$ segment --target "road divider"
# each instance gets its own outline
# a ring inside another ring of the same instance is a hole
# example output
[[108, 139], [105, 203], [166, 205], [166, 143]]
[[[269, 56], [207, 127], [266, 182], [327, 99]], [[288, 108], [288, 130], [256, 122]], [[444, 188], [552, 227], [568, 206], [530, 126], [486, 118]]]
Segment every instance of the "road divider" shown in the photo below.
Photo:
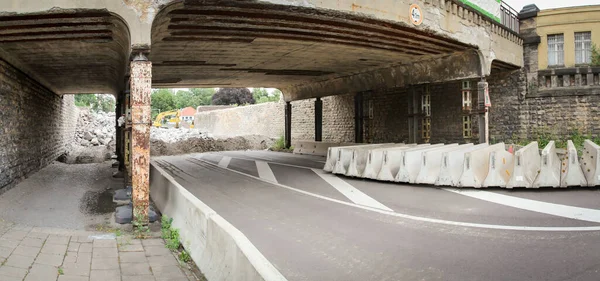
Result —
[[596, 144], [589, 140], [585, 140], [582, 155], [581, 167], [585, 176], [588, 186], [596, 186], [600, 185], [600, 147]]
[[415, 183], [421, 167], [422, 156], [424, 152], [432, 151], [454, 147], [458, 147], [458, 144], [453, 144], [443, 145], [437, 146], [432, 146], [417, 150], [413, 150], [403, 151], [400, 156], [401, 162], [399, 171], [394, 180], [398, 182], [411, 183]]
[[490, 153], [496, 151], [505, 151], [505, 146], [503, 142], [483, 148], [465, 153], [463, 167], [463, 171], [458, 183], [458, 187], [472, 187], [481, 188], [489, 170], [489, 161]]
[[560, 186], [560, 175], [561, 163], [557, 153], [556, 152], [555, 141], [550, 141], [542, 151], [541, 158], [540, 169], [540, 173], [536, 179], [533, 183], [533, 188], [548, 187], [553, 187], [555, 188]]
[[396, 147], [405, 147], [407, 144], [402, 143], [398, 144], [392, 144], [384, 145], [376, 147], [359, 147], [353, 148], [353, 155], [348, 168], [346, 172], [346, 176], [355, 177], [362, 177], [364, 173], [366, 166], [370, 159], [371, 154], [369, 153], [374, 149], [382, 149]]
[[572, 141], [570, 139], [567, 144], [567, 155], [562, 162], [561, 169], [561, 187], [583, 186], [587, 186], [587, 182], [579, 163], [577, 151]]
[[486, 143], [463, 148], [461, 149], [443, 153], [441, 162], [440, 173], [437, 180], [436, 179], [435, 185], [440, 186], [457, 186], [463, 171], [464, 161], [466, 153], [488, 147], [488, 144], [484, 144]]
[[454, 151], [459, 151], [463, 150], [467, 148], [473, 147], [473, 144], [465, 144], [458, 146], [445, 146], [439, 149], [436, 149], [429, 151], [422, 152], [421, 159], [421, 167], [416, 179], [416, 183], [421, 184], [434, 184], [438, 178], [440, 174], [442, 162], [442, 154]]

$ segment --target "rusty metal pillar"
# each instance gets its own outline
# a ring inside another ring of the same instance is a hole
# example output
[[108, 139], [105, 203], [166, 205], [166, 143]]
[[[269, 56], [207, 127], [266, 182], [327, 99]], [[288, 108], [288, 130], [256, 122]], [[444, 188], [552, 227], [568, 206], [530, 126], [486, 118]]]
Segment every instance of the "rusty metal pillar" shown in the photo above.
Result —
[[479, 114], [478, 119], [479, 139], [479, 143], [489, 143], [489, 125], [488, 110], [491, 105], [489, 94], [489, 85], [483, 78], [482, 81], [478, 82], [478, 110]]
[[292, 107], [290, 102], [286, 102], [285, 107], [285, 134], [284, 138], [285, 142], [285, 147], [290, 149], [291, 145], [291, 134], [292, 114]]
[[321, 99], [322, 98], [316, 98], [314, 107], [315, 117], [315, 141], [322, 141], [322, 133], [323, 108], [323, 103]]
[[131, 81], [130, 87], [132, 112], [131, 116], [132, 124], [132, 164], [133, 210], [134, 222], [139, 225], [148, 225], [149, 196], [149, 179], [150, 157], [150, 139], [151, 117], [151, 76], [152, 64], [144, 55], [140, 54], [131, 62]]

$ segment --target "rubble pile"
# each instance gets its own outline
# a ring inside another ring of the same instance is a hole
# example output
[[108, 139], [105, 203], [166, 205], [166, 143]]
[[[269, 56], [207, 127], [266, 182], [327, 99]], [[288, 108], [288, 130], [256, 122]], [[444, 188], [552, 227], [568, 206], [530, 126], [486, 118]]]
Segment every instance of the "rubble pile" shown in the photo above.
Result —
[[80, 115], [78, 120], [76, 133], [75, 136], [75, 142], [83, 147], [94, 146], [102, 146], [114, 147], [115, 137], [115, 113], [111, 112], [107, 113], [103, 112], [93, 112], [88, 109], [90, 108], [82, 108], [80, 111]]

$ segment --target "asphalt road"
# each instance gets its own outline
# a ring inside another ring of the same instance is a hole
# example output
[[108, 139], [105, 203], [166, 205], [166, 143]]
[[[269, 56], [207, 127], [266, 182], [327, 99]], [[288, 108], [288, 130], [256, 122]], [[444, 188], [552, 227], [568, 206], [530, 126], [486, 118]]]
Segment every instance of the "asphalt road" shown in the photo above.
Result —
[[245, 234], [288, 280], [600, 280], [600, 191], [593, 189], [554, 190], [449, 190], [428, 186], [414, 186], [347, 178], [321, 173], [325, 158], [260, 151], [243, 151], [185, 155], [154, 158], [152, 162], [167, 171], [183, 186]]

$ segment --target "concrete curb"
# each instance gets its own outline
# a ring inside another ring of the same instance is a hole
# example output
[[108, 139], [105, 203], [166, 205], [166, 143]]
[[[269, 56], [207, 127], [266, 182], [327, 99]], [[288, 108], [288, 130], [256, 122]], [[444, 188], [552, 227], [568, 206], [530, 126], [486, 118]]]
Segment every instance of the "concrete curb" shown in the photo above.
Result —
[[151, 196], [156, 205], [163, 214], [173, 218], [173, 227], [179, 229], [182, 243], [192, 258], [209, 281], [217, 280], [288, 281], [260, 252], [249, 240], [246, 236], [178, 183], [166, 172], [152, 161], [150, 183]]

